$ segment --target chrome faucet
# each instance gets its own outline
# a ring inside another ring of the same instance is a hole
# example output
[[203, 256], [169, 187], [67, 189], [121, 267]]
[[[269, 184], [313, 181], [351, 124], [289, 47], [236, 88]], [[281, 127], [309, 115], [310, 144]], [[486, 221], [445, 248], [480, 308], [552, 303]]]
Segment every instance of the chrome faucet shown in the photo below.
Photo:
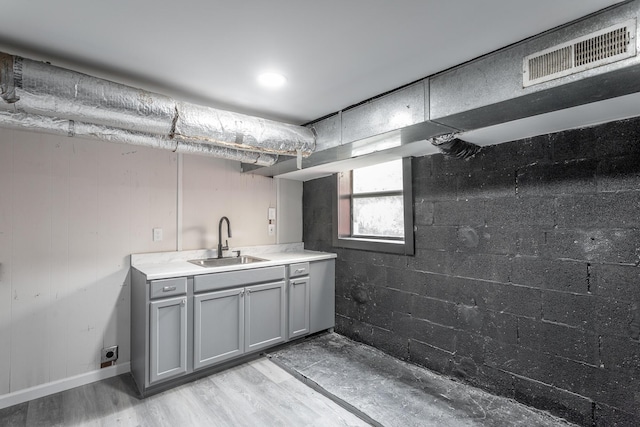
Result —
[[222, 258], [222, 250], [229, 250], [228, 244], [228, 240], [225, 240], [225, 245], [223, 248], [222, 243], [222, 224], [226, 219], [227, 226], [227, 230], [228, 238], [231, 238], [232, 236], [229, 219], [224, 215], [219, 222], [218, 235], [217, 258]]

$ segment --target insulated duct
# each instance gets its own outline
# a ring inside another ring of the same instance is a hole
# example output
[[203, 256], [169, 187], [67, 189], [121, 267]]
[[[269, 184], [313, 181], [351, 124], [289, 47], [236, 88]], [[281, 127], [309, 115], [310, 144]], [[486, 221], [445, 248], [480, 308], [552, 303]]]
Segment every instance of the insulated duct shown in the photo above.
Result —
[[[4, 116], [2, 120], [13, 122], [31, 117], [48, 117], [54, 119], [64, 119], [75, 122], [80, 129], [81, 124], [97, 127], [86, 131], [95, 138], [135, 144], [133, 141], [159, 139], [158, 143], [148, 145], [163, 148], [164, 144], [171, 143], [178, 151], [212, 155], [237, 160], [245, 155], [236, 153], [241, 150], [255, 160], [259, 155], [249, 152], [308, 156], [315, 148], [315, 135], [310, 129], [216, 109], [176, 101], [172, 98], [43, 63], [0, 52], [0, 96], [6, 103], [0, 103], [0, 108], [16, 113], [27, 113], [22, 115]], [[44, 130], [51, 130], [44, 120], [37, 119], [26, 123], [26, 127], [36, 130], [42, 124]], [[264, 156], [270, 162], [273, 156]]]
[[[635, 98], [640, 95], [640, 26], [640, 0], [624, 2], [595, 14], [509, 46], [442, 72], [364, 101], [308, 124], [317, 132], [317, 151], [302, 162], [303, 171], [298, 172], [295, 160], [283, 159], [270, 167], [244, 169], [254, 174], [306, 180], [324, 176], [332, 170], [329, 164], [336, 163], [335, 169], [342, 168], [345, 162], [355, 157], [353, 148], [365, 145], [371, 153], [389, 148], [378, 144], [388, 134], [399, 133], [403, 143], [388, 153], [409, 153], [413, 155], [430, 155], [438, 151], [448, 156], [467, 159], [481, 148], [462, 139], [472, 141], [485, 131], [492, 135], [509, 134], [509, 139], [479, 141], [484, 146], [535, 135], [539, 125], [554, 129], [564, 126], [564, 117], [573, 116], [573, 123], [581, 126], [638, 115]], [[590, 104], [620, 97], [620, 102], [609, 102], [600, 114]], [[590, 109], [592, 117], [575, 117]], [[410, 147], [413, 143], [417, 149], [413, 152]], [[532, 120], [518, 123], [521, 118]], [[571, 111], [575, 107], [586, 107]]]
[[10, 107], [22, 112], [53, 117], [57, 117], [158, 135], [167, 135], [171, 132], [173, 118], [175, 114], [175, 102], [171, 98], [53, 66], [45, 63], [5, 54], [0, 54], [1, 71], [0, 86], [3, 91], [2, 98], [12, 105], [5, 105], [4, 108]]
[[472, 157], [480, 151], [481, 147], [475, 144], [462, 140], [458, 138], [458, 133], [439, 136], [429, 139], [432, 145], [433, 145], [439, 149], [444, 156], [462, 159], [468, 159]]
[[[303, 127], [285, 124], [232, 112], [181, 102], [177, 104], [175, 128], [172, 137], [183, 142], [193, 142], [208, 143], [246, 150], [252, 150], [256, 147], [260, 147], [267, 152], [295, 156], [299, 150], [307, 157], [315, 148], [315, 138], [311, 130]], [[230, 128], [234, 130], [235, 139], [231, 140], [229, 133]]]
[[127, 144], [167, 150], [177, 152], [223, 158], [261, 166], [270, 166], [276, 162], [277, 156], [269, 154], [230, 149], [209, 144], [193, 143], [185, 143], [168, 139], [164, 137], [116, 128], [90, 123], [26, 113], [13, 113], [5, 111], [0, 111], [0, 126], [16, 129], [31, 130], [52, 134], [71, 137], [78, 136], [110, 142]]

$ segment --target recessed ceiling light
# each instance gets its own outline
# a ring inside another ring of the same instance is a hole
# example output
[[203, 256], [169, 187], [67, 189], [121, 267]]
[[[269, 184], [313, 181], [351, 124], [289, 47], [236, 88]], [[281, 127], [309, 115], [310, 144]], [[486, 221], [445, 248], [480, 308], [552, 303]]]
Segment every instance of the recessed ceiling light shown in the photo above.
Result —
[[278, 73], [272, 72], [268, 72], [258, 75], [258, 81], [262, 86], [270, 88], [277, 88], [282, 86], [286, 83], [287, 79], [282, 75]]

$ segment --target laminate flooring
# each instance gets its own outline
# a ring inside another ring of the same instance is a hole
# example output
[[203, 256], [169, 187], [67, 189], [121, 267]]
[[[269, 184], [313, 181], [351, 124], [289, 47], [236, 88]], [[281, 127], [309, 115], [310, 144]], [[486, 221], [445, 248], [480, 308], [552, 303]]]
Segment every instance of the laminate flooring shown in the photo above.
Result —
[[0, 410], [0, 427], [106, 426], [192, 427], [201, 426], [213, 427], [222, 426], [312, 426], [316, 427], [335, 426], [367, 426], [368, 424], [327, 398], [308, 387], [264, 357], [143, 399], [138, 398], [130, 375], [126, 374], [97, 382]]
[[421, 427], [426, 426], [449, 427], [481, 426], [502, 427], [520, 426], [533, 427], [570, 426], [568, 422], [502, 397], [498, 397], [394, 358], [376, 349], [350, 340], [338, 334], [328, 333], [297, 341], [252, 361], [143, 399], [138, 398], [130, 375], [126, 374], [0, 410], [0, 427], [67, 426], [217, 427], [304, 426], [318, 427], [347, 426]]

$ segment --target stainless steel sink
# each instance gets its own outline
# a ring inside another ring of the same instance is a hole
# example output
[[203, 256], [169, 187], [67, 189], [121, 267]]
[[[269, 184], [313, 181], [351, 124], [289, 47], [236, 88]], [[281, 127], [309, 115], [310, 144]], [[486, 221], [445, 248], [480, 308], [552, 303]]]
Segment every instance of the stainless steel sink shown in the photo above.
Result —
[[259, 262], [267, 260], [261, 258], [250, 256], [244, 255], [238, 257], [216, 258], [212, 258], [189, 260], [190, 263], [203, 267], [216, 267], [234, 265], [247, 264]]

